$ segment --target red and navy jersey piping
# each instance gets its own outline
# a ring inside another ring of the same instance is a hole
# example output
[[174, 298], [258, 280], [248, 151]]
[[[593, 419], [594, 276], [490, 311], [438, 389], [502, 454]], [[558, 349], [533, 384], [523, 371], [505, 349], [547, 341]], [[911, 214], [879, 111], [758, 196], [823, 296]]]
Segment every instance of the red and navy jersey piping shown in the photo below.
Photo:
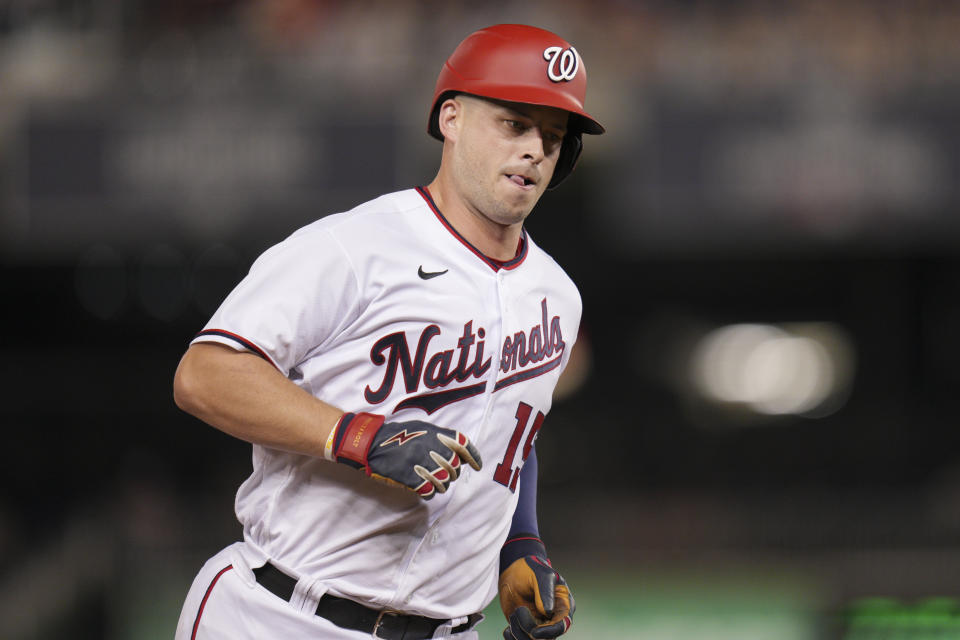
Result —
[[196, 640], [200, 623], [205, 607], [213, 589], [221, 577], [228, 571], [233, 570], [233, 565], [231, 564], [223, 568], [214, 576], [205, 593], [199, 606], [198, 610], [192, 629], [191, 640]]
[[442, 225], [459, 241], [494, 271], [515, 269], [525, 260], [528, 251], [529, 241], [526, 230], [522, 229], [522, 237], [520, 250], [516, 256], [508, 261], [502, 262], [491, 259], [475, 247], [456, 230], [447, 220], [435, 203], [427, 187], [416, 187], [417, 192], [422, 196]]
[[239, 344], [248, 350], [261, 357], [275, 367], [279, 369], [270, 357], [258, 346], [249, 340], [237, 334], [221, 329], [207, 329], [198, 333], [194, 339], [205, 336], [217, 336], [227, 338]]

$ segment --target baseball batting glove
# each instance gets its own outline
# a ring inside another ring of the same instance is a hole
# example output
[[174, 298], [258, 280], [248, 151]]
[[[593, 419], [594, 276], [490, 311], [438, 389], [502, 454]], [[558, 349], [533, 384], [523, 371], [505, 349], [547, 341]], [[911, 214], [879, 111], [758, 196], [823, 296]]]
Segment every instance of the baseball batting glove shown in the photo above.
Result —
[[450, 482], [458, 478], [462, 460], [477, 470], [481, 470], [482, 462], [478, 451], [465, 435], [457, 431], [420, 421], [386, 422], [384, 416], [366, 413], [347, 413], [341, 417], [328, 440], [327, 458], [366, 472], [370, 477], [411, 490], [426, 500], [446, 491]]
[[552, 567], [548, 559], [544, 545], [536, 536], [521, 534], [508, 540], [501, 551], [501, 572], [499, 582], [499, 595], [501, 607], [510, 626], [503, 631], [504, 640], [554, 639], [562, 635], [572, 626], [572, 616], [575, 610], [575, 602], [565, 581]]

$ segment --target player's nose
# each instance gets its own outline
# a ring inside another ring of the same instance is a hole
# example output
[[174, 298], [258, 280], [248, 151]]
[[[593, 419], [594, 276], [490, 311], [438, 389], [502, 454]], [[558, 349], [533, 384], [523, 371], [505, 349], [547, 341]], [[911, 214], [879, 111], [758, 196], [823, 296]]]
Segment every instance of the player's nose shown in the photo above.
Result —
[[539, 127], [534, 126], [529, 128], [522, 137], [523, 158], [536, 164], [542, 161], [547, 154], [546, 149], [546, 144], [543, 133]]

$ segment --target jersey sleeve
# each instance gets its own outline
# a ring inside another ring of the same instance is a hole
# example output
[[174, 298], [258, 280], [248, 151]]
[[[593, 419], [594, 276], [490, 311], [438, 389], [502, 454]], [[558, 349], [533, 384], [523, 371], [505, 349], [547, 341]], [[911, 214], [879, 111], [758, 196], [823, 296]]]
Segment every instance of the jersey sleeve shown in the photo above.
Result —
[[307, 227], [267, 250], [253, 264], [248, 274], [231, 292], [193, 342], [216, 342], [241, 350], [248, 350], [265, 358], [287, 376], [309, 353], [316, 352], [342, 327], [357, 318], [360, 296], [358, 283], [352, 263], [344, 249], [328, 229]]

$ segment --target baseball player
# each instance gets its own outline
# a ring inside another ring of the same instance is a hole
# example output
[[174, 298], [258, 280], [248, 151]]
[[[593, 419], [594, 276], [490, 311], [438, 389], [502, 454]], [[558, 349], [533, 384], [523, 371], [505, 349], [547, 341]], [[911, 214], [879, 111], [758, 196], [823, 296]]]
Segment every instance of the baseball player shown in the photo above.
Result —
[[553, 389], [571, 354], [581, 315], [581, 299], [573, 282], [524, 230], [523, 223], [544, 191], [569, 176], [581, 151], [581, 134], [601, 134], [604, 128], [585, 111], [586, 69], [575, 47], [551, 32], [524, 25], [496, 25], [471, 34], [456, 48], [439, 73], [427, 131], [443, 142], [439, 173], [428, 186], [391, 193], [308, 225], [263, 253], [194, 340], [177, 368], [174, 385], [176, 404], [206, 422], [253, 445], [253, 471], [237, 492], [235, 507], [244, 538], [211, 558], [197, 575], [184, 604], [175, 636], [180, 640], [295, 638], [475, 639], [482, 611], [498, 592], [507, 623], [505, 639], [555, 638], [568, 630], [576, 606], [564, 579], [552, 568], [536, 525], [536, 439], [551, 405]]

